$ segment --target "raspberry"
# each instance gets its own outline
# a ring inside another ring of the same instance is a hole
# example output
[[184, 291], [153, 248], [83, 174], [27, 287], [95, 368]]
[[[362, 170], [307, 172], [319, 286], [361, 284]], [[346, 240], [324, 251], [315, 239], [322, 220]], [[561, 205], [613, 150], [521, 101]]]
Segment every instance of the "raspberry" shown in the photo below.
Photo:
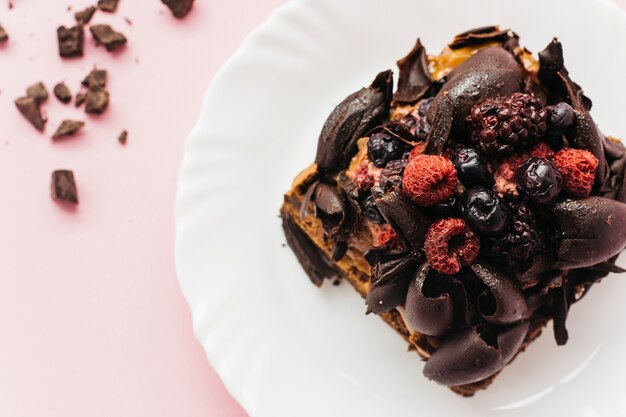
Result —
[[551, 149], [549, 145], [544, 142], [539, 142], [531, 148], [530, 153], [532, 157], [548, 159], [554, 158], [555, 152]]
[[409, 161], [415, 157], [419, 155], [423, 154], [426, 146], [426, 142], [418, 142], [411, 150], [408, 159]]
[[458, 218], [447, 218], [433, 223], [426, 234], [424, 249], [427, 258], [431, 266], [437, 271], [444, 274], [453, 275], [459, 272], [463, 265], [471, 264], [477, 258], [480, 248], [480, 238], [473, 230], [469, 228], [463, 220]]
[[519, 168], [530, 156], [525, 153], [511, 155], [503, 159], [498, 166], [494, 176], [495, 181], [494, 190], [498, 193], [503, 195], [508, 194], [516, 197], [518, 193], [517, 189], [516, 174]]
[[410, 160], [404, 172], [402, 182], [402, 186], [405, 192], [416, 204], [424, 206], [431, 206], [440, 202], [448, 198], [452, 195], [457, 183], [457, 174], [453, 164], [450, 160], [442, 156], [424, 155], [419, 155]]
[[488, 99], [473, 106], [467, 119], [471, 128], [472, 138], [478, 149], [485, 154], [494, 155], [509, 153], [515, 150], [523, 149], [544, 135], [547, 129], [546, 117], [547, 113], [536, 98], [530, 95], [521, 93], [516, 93], [511, 96]]
[[598, 161], [594, 155], [588, 151], [570, 148], [566, 148], [558, 152], [554, 159], [557, 168], [563, 179], [563, 187], [566, 192], [572, 196], [584, 198], [589, 196], [594, 182]]
[[369, 170], [367, 165], [363, 165], [358, 168], [355, 174], [353, 179], [354, 183], [358, 185], [360, 189], [366, 191], [370, 190], [374, 183], [374, 179], [372, 175], [370, 175]]
[[376, 247], [381, 247], [385, 245], [389, 242], [397, 238], [397, 234], [389, 224], [378, 225], [375, 232], [373, 246]]

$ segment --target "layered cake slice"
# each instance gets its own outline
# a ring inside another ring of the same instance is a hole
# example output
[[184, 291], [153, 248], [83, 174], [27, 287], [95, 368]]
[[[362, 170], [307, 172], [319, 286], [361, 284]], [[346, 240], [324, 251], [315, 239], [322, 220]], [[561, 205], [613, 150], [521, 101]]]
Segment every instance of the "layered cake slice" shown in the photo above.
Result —
[[398, 62], [399, 79], [394, 93], [392, 70], [378, 74], [371, 85], [348, 96], [332, 112], [321, 130], [315, 162], [298, 175], [280, 210], [287, 241], [312, 282], [319, 287], [327, 279], [345, 278], [365, 298], [367, 312], [375, 313], [396, 330], [425, 361], [424, 376], [467, 397], [488, 386], [497, 374], [533, 341], [551, 319], [557, 344], [567, 343], [566, 319], [570, 308], [610, 272], [625, 272], [614, 263], [626, 244], [626, 188], [623, 183], [626, 161], [625, 147], [616, 139], [603, 135], [590, 116], [591, 103], [564, 67], [562, 46], [555, 38], [536, 59], [520, 45], [516, 33], [486, 26], [457, 35], [439, 56], [428, 55], [419, 40], [409, 54]]

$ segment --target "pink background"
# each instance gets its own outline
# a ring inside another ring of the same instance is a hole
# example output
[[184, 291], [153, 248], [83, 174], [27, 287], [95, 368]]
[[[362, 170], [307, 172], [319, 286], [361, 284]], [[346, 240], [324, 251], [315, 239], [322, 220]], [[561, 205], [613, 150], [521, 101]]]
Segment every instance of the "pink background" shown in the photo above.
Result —
[[[13, 0], [14, 9], [8, 10], [7, 0], [0, 0], [0, 22], [12, 37], [8, 45], [0, 46], [0, 186], [3, 204], [0, 235], [0, 417], [216, 416], [246, 416], [214, 374], [192, 332], [190, 314], [177, 284], [174, 265], [174, 203], [178, 167], [182, 156], [184, 140], [197, 118], [201, 100], [209, 81], [249, 32], [286, 0], [197, 0], [193, 12], [181, 21], [175, 20], [159, 0], [121, 0], [116, 14], [96, 13], [92, 23], [108, 23], [128, 36], [129, 42], [125, 50], [112, 54], [94, 46], [87, 32], [84, 58], [64, 61], [57, 56], [56, 26], [73, 24], [73, 13], [97, 0]], [[37, 132], [17, 111], [12, 100], [24, 94], [27, 86], [42, 79], [49, 89], [63, 79], [75, 93], [81, 80], [95, 64], [109, 71], [110, 108], [102, 117], [92, 117], [51, 97], [44, 105], [50, 118], [44, 135]], [[76, 211], [63, 209], [49, 198], [50, 172], [60, 167], [74, 170], [79, 190], [80, 204]], [[54, 144], [50, 137], [65, 116], [88, 122], [82, 134]], [[130, 131], [126, 147], [116, 141], [122, 128]]]
[[[7, 0], [0, 0], [0, 22], [12, 36], [8, 45], [0, 46], [0, 177], [3, 205], [0, 227], [0, 416], [22, 417], [201, 416], [246, 416], [215, 375], [192, 333], [190, 315], [177, 285], [173, 260], [174, 226], [173, 210], [178, 166], [182, 155], [184, 138], [195, 122], [204, 91], [215, 72], [235, 50], [245, 35], [285, 0], [197, 0], [193, 12], [184, 20], [176, 21], [158, 0], [121, 0], [117, 14], [96, 13], [93, 23], [110, 23], [129, 37], [128, 47], [114, 55], [94, 46], [88, 33], [84, 58], [66, 61], [58, 58], [55, 31], [58, 24], [73, 25], [73, 13], [96, 0], [14, 0], [14, 10], [8, 10]], [[18, 113], [12, 101], [24, 93], [27, 86], [42, 79], [50, 90], [58, 81], [65, 80], [73, 92], [94, 64], [109, 71], [110, 109], [102, 116], [92, 117], [51, 97], [44, 106], [50, 118], [45, 134], [38, 133]], [[52, 202], [49, 196], [50, 172], [61, 167], [74, 170], [82, 203], [75, 211]], [[88, 122], [81, 134], [54, 144], [49, 137], [65, 116]], [[122, 146], [115, 140], [122, 129], [129, 129], [128, 145]], [[615, 0], [625, 7], [626, 0]]]

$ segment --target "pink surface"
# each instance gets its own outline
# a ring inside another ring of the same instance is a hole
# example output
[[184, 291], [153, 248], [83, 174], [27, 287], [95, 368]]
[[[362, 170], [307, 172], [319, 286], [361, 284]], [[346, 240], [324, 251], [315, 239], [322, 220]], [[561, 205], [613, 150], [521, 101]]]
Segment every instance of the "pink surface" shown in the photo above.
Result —
[[[124, 50], [112, 55], [94, 46], [88, 33], [84, 58], [64, 61], [57, 56], [56, 26], [73, 24], [73, 12], [97, 1], [93, 0], [13, 0], [14, 8], [8, 11], [7, 0], [0, 0], [0, 22], [11, 35], [10, 43], [0, 48], [0, 179], [4, 209], [0, 221], [0, 330], [0, 416], [22, 417], [201, 416], [242, 416], [246, 415], [225, 390], [192, 333], [190, 314], [177, 285], [173, 260], [174, 230], [173, 210], [178, 166], [182, 156], [184, 139], [196, 120], [203, 95], [210, 79], [241, 42], [244, 36], [285, 0], [197, 0], [193, 12], [184, 20], [176, 21], [158, 0], [121, 0], [117, 14], [96, 13], [92, 22], [107, 22], [126, 34], [130, 42]], [[44, 106], [50, 117], [45, 134], [39, 134], [18, 112], [13, 103], [31, 83], [41, 80], [50, 88], [64, 79], [75, 94], [81, 80], [95, 64], [109, 70], [111, 106], [102, 117], [86, 117], [83, 110], [61, 104], [52, 96]], [[64, 209], [49, 199], [50, 172], [60, 167], [74, 170], [80, 193], [80, 206], [74, 211]], [[88, 122], [81, 135], [53, 144], [50, 137], [64, 116]], [[120, 145], [116, 139], [122, 128], [130, 132], [127, 146]]]

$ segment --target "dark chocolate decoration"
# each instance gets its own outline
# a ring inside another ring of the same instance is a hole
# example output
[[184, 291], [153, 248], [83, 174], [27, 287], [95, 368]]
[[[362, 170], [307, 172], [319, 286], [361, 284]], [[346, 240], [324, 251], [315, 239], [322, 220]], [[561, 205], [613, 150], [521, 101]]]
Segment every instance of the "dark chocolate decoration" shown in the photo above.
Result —
[[595, 196], [580, 200], [567, 199], [556, 203], [552, 210], [560, 231], [557, 244], [557, 257], [555, 267], [559, 269], [568, 269], [588, 267], [602, 262], [622, 251], [626, 245], [626, 204], [602, 197]]
[[467, 123], [465, 119], [473, 105], [488, 98], [520, 92], [524, 86], [522, 69], [511, 55], [501, 47], [488, 47], [481, 50], [454, 69], [449, 75], [448, 80], [436, 97], [427, 116], [432, 128], [427, 140], [426, 153], [431, 154], [440, 154], [451, 135], [457, 135], [461, 137], [467, 133]]
[[98, 0], [98, 1], [97, 5], [100, 10], [111, 13], [116, 11], [118, 3], [119, 0]]
[[107, 72], [106, 70], [94, 68], [83, 80], [81, 83], [84, 86], [90, 89], [98, 88], [102, 88], [106, 87], [107, 79]]
[[[109, 100], [109, 92], [101, 88], [93, 88], [88, 91], [84, 98], [85, 102], [85, 112], [91, 114], [100, 114], [104, 112], [108, 106]], [[78, 104], [78, 94], [76, 100]]]
[[335, 245], [331, 254], [331, 259], [335, 262], [337, 262], [343, 258], [347, 252], [348, 248], [348, 245], [346, 241], [338, 241]]
[[404, 258], [390, 260], [384, 263], [376, 264], [372, 269], [370, 285], [366, 299], [368, 310], [377, 314], [383, 312], [391, 310], [399, 306], [404, 304], [408, 287], [416, 267], [417, 267], [417, 260], [411, 257], [402, 257]]
[[525, 299], [521, 289], [518, 284], [491, 265], [481, 260], [476, 260], [470, 267], [476, 276], [486, 285], [488, 289], [480, 295], [477, 301], [478, 312], [487, 323], [502, 325], [511, 324], [523, 320], [526, 316], [528, 311]]
[[39, 82], [32, 85], [27, 88], [27, 96], [35, 98], [39, 103], [43, 103], [48, 99], [49, 95], [48, 90], [42, 82]]
[[93, 16], [96, 10], [96, 8], [92, 6], [90, 6], [83, 10], [75, 13], [75, 19], [77, 23], [77, 24], [82, 25], [89, 23]]
[[90, 31], [97, 45], [104, 45], [107, 51], [111, 52], [121, 47], [127, 43], [127, 39], [123, 34], [112, 29], [110, 25], [102, 24], [89, 26]]
[[350, 199], [357, 200], [359, 197], [359, 186], [355, 183], [347, 176], [346, 171], [341, 171], [338, 176], [338, 183], [342, 192], [346, 194]]
[[470, 30], [462, 33], [455, 36], [454, 40], [448, 46], [452, 49], [457, 49], [468, 46], [474, 45], [478, 45], [490, 42], [499, 42], [503, 43], [509, 40], [511, 37], [509, 29], [501, 30], [496, 26], [486, 26]]
[[62, 201], [74, 204], [78, 204], [78, 196], [75, 182], [73, 172], [69, 170], [57, 170], [52, 173], [51, 190], [51, 195], [54, 200]]
[[566, 321], [569, 309], [569, 304], [567, 290], [568, 289], [564, 286], [552, 290], [553, 302], [553, 326], [555, 338], [557, 345], [561, 346], [566, 344], [569, 337], [566, 325]]
[[81, 121], [64, 120], [54, 133], [52, 137], [54, 139], [58, 139], [75, 134], [79, 130], [83, 127], [85, 123]]
[[416, 272], [408, 287], [408, 291], [406, 295], [404, 319], [410, 328], [428, 336], [439, 336], [443, 334], [451, 327], [454, 317], [454, 302], [451, 295], [442, 288], [434, 294], [425, 295], [424, 290], [427, 279], [444, 281], [449, 279], [439, 276], [429, 277], [430, 267], [429, 263], [424, 263]]
[[322, 222], [326, 231], [331, 235], [336, 234], [344, 224], [346, 217], [346, 205], [336, 186], [323, 183], [319, 183], [315, 189], [314, 196], [313, 195], [317, 210], [316, 215]]
[[603, 138], [591, 116], [588, 111], [583, 110], [582, 112], [577, 110], [575, 113], [576, 117], [576, 124], [573, 136], [570, 139], [572, 147], [586, 150], [592, 153], [598, 160], [598, 165], [596, 175], [596, 184], [600, 186], [604, 184], [608, 178], [609, 174], [609, 168], [606, 161], [604, 153]]
[[179, 19], [185, 17], [190, 11], [193, 5], [194, 0], [161, 0], [171, 11], [174, 16]]
[[391, 97], [391, 90], [393, 85], [392, 72], [388, 70], [377, 75], [371, 86], [362, 89], [350, 95], [337, 106], [326, 121], [319, 136], [317, 152], [315, 161], [319, 169], [328, 173], [344, 168], [349, 162], [356, 150], [356, 142], [365, 133], [381, 122], [388, 114]]
[[433, 84], [434, 80], [428, 66], [428, 58], [425, 50], [419, 38], [415, 45], [408, 55], [397, 62], [399, 73], [398, 85], [397, 90], [393, 97], [397, 101], [403, 103], [415, 102], [423, 97]]
[[84, 35], [83, 25], [76, 25], [76, 26], [69, 28], [62, 26], [57, 29], [59, 52], [60, 56], [64, 58], [79, 57], [83, 55]]
[[63, 83], [59, 83], [57, 84], [56, 84], [53, 90], [54, 95], [56, 96], [59, 101], [66, 104], [70, 102], [72, 98], [72, 96], [71, 92], [67, 86]]
[[301, 230], [297, 224], [290, 217], [283, 217], [282, 225], [288, 244], [293, 251], [296, 257], [314, 285], [320, 287], [325, 279], [331, 279], [337, 277], [338, 273], [315, 244], [311, 240], [305, 232]]
[[128, 132], [127, 130], [123, 130], [118, 137], [118, 142], [123, 145], [125, 145], [127, 142], [128, 136]]
[[421, 250], [423, 246], [426, 233], [432, 223], [432, 219], [421, 209], [417, 207], [406, 197], [401, 194], [397, 189], [393, 189], [380, 198], [376, 198], [376, 205], [384, 218], [393, 228], [398, 233], [408, 242], [415, 251]]
[[300, 207], [300, 219], [303, 220], [308, 216], [308, 209], [310, 201], [312, 201], [314, 193], [320, 181], [315, 181], [309, 185], [303, 196], [302, 201]]
[[20, 112], [37, 130], [42, 131], [44, 130], [47, 119], [42, 115], [40, 107], [40, 103], [35, 97], [25, 96], [27, 97], [22, 97], [15, 100], [15, 104]]
[[1, 26], [0, 27], [0, 44], [3, 43], [7, 42], [9, 40], [9, 36], [5, 29]]
[[443, 342], [428, 360], [424, 368], [424, 376], [442, 385], [455, 386], [473, 383], [484, 379], [495, 374], [507, 365], [513, 358], [521, 346], [528, 331], [529, 322], [523, 322], [514, 326], [501, 331], [496, 337], [496, 346], [489, 345], [474, 328], [468, 328], [452, 334], [447, 338]]
[[415, 146], [418, 141], [407, 125], [404, 123], [391, 121], [375, 127], [368, 132], [367, 132], [365, 136], [370, 136], [376, 133], [383, 132], [387, 133], [393, 137], [411, 146]]

